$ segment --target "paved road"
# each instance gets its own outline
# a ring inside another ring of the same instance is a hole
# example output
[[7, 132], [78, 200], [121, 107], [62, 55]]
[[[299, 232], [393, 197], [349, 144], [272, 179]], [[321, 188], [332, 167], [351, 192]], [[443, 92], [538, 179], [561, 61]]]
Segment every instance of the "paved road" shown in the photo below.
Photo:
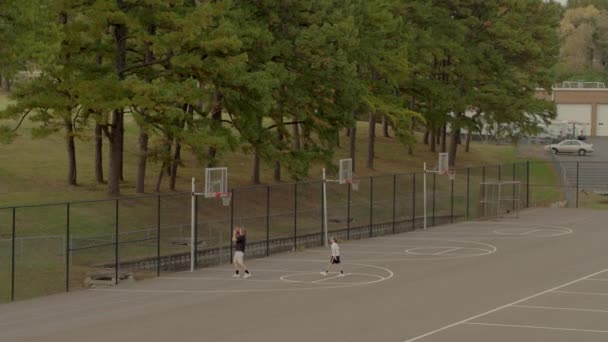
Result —
[[562, 167], [563, 176], [567, 183], [573, 186], [577, 185], [577, 164], [578, 166], [578, 179], [579, 189], [592, 192], [598, 190], [608, 190], [608, 137], [590, 137], [588, 142], [594, 144], [594, 153], [584, 156], [561, 154], [555, 156], [556, 160], [559, 161]]
[[233, 280], [227, 266], [199, 270], [194, 273], [165, 274], [163, 278], [13, 303], [0, 306], [0, 341], [23, 342], [106, 342], [137, 341], [154, 342], [331, 341], [367, 342], [478, 342], [497, 341], [569, 342], [574, 341], [599, 342], [608, 341], [608, 231], [605, 227], [608, 211], [556, 209], [532, 209], [521, 213], [520, 219], [455, 224], [411, 233], [345, 242], [341, 247], [347, 277], [324, 277], [319, 274], [327, 259], [327, 250], [317, 249], [272, 256], [250, 262], [254, 277], [247, 280]]

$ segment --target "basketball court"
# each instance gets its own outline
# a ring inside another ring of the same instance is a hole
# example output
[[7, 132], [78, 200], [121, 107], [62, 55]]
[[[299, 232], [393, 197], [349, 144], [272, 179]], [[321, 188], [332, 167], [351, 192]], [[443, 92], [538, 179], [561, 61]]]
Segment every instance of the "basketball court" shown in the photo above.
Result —
[[326, 267], [329, 251], [325, 248], [316, 248], [246, 261], [254, 276], [246, 280], [233, 278], [230, 265], [162, 275], [162, 277], [8, 304], [0, 307], [0, 341], [243, 341], [427, 341], [431, 342], [508, 341], [606, 341], [608, 337], [608, 253], [606, 248], [608, 212], [559, 208], [523, 210], [518, 218], [452, 224], [404, 234], [341, 242], [341, 250], [346, 277], [337, 277], [336, 269], [326, 277], [319, 273]]

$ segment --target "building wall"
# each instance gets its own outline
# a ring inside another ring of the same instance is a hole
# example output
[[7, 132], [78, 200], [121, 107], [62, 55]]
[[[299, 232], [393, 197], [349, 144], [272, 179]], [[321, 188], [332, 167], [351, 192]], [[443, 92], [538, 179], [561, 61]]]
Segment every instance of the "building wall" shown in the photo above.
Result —
[[[555, 102], [557, 106], [561, 104], [582, 105], [591, 105], [591, 136], [597, 136], [598, 118], [598, 106], [608, 105], [608, 89], [604, 88], [583, 88], [577, 89], [567, 88], [553, 88], [551, 94], [544, 90], [537, 90], [537, 97]], [[569, 117], [563, 120], [571, 120], [571, 118]], [[580, 119], [584, 122], [584, 117]], [[560, 119], [558, 112], [558, 120]]]

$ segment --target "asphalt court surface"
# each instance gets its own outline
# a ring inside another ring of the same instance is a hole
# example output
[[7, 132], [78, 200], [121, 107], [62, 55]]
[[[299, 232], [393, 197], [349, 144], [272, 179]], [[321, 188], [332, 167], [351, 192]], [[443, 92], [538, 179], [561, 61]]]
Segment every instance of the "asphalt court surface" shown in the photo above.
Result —
[[345, 277], [339, 277], [336, 268], [327, 277], [320, 274], [328, 262], [328, 249], [318, 248], [246, 261], [254, 276], [246, 280], [233, 278], [230, 266], [226, 265], [189, 272], [167, 273], [158, 278], [13, 303], [0, 306], [0, 341], [235, 341], [393, 341], [402, 342], [425, 341], [433, 342], [452, 341], [608, 341], [608, 227], [608, 211], [599, 211], [556, 208], [526, 210], [519, 217], [494, 221], [465, 222], [402, 234], [342, 242], [341, 248]]

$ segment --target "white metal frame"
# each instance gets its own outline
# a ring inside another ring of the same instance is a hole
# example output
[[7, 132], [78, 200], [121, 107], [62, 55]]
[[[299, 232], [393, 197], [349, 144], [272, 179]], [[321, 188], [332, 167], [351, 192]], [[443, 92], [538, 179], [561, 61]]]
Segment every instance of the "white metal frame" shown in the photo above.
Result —
[[[515, 213], [515, 217], [519, 217], [519, 212], [521, 208], [522, 195], [521, 190], [521, 181], [490, 181], [480, 183], [482, 188], [480, 202], [483, 206], [484, 214], [489, 204], [494, 209], [496, 209], [496, 217], [503, 217], [501, 210], [501, 202], [512, 202], [512, 209]], [[511, 196], [503, 198], [503, 186], [509, 186], [513, 188]]]
[[[192, 178], [191, 189], [191, 216], [190, 249], [190, 272], [194, 272], [195, 268], [195, 251], [196, 243], [195, 239], [196, 233], [196, 196], [202, 196], [205, 198], [212, 198], [217, 197], [218, 192], [222, 198], [228, 194], [228, 169], [225, 167], [219, 167], [215, 168], [205, 168], [205, 188], [203, 193], [196, 193], [196, 188], [195, 177]], [[217, 181], [212, 175], [220, 172], [221, 176]], [[215, 187], [219, 181], [220, 187], [220, 191], [216, 191]]]
[[[328, 226], [327, 203], [327, 182], [336, 182], [340, 184], [348, 184], [352, 179], [352, 158], [347, 158], [345, 159], [341, 159], [339, 163], [340, 167], [339, 175], [339, 179], [335, 180], [331, 179], [327, 179], [326, 172], [325, 168], [322, 169], [322, 177], [323, 181], [322, 185], [323, 201], [323, 226], [324, 242], [324, 246], [327, 247], [328, 243]], [[345, 175], [351, 177], [349, 178], [344, 178]]]
[[[228, 192], [228, 186], [227, 182], [228, 176], [228, 169], [225, 167], [218, 167], [214, 168], [205, 168], [205, 189], [204, 196], [207, 198], [216, 197], [216, 194], [219, 193], [223, 194]], [[213, 176], [220, 173], [221, 177], [217, 179]], [[220, 189], [216, 189], [217, 185], [219, 185]]]
[[454, 182], [454, 178], [453, 174], [450, 174], [449, 165], [449, 157], [448, 153], [443, 152], [438, 154], [438, 162], [436, 170], [428, 170], [427, 167], [426, 162], [423, 163], [423, 229], [427, 229], [427, 173], [437, 173], [443, 175], [451, 175], [450, 176], [450, 182]]

